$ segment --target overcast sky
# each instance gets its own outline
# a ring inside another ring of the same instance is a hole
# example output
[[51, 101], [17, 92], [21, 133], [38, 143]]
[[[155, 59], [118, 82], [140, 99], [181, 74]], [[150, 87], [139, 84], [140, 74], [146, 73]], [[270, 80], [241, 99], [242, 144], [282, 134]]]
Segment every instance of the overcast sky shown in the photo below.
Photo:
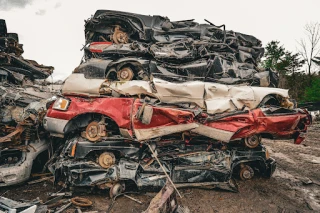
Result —
[[84, 35], [84, 20], [94, 14], [97, 9], [103, 9], [124, 11], [149, 15], [160, 15], [169, 17], [173, 21], [179, 20], [194, 19], [199, 22], [204, 22], [203, 19], [207, 19], [217, 25], [225, 24], [227, 29], [253, 35], [262, 41], [263, 45], [272, 40], [278, 40], [283, 44], [285, 48], [291, 51], [296, 51], [297, 44], [297, 40], [304, 36], [303, 26], [309, 22], [320, 22], [320, 0], [237, 0], [219, 1], [209, 0], [205, 1], [199, 0], [194, 1], [162, 0], [155, 1], [149, 0], [119, 0], [117, 1], [103, 0], [0, 0], [0, 19], [5, 19], [7, 24], [8, 32], [15, 32], [19, 34], [20, 43], [24, 44], [24, 48], [25, 52], [23, 56], [28, 59], [32, 59], [41, 64], [55, 66], [53, 77], [55, 79], [62, 79], [69, 75], [73, 70], [79, 64], [83, 54], [80, 50], [85, 42]]

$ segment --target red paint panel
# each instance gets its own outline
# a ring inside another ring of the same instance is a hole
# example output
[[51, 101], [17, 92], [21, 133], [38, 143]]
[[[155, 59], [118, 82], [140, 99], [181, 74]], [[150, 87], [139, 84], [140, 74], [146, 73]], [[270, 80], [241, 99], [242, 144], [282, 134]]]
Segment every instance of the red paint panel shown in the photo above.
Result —
[[[299, 132], [305, 132], [308, 124], [311, 123], [308, 112], [300, 112], [288, 115], [285, 114], [269, 115], [264, 114], [260, 109], [256, 109], [243, 114], [240, 114], [223, 118], [219, 120], [210, 122], [201, 123], [207, 115], [204, 113], [200, 116], [195, 117], [193, 112], [176, 108], [153, 106], [153, 114], [150, 124], [144, 124], [135, 117], [142, 104], [140, 99], [126, 98], [115, 98], [111, 97], [97, 98], [84, 98], [71, 96], [67, 96], [71, 101], [70, 105], [67, 111], [61, 111], [50, 108], [47, 112], [47, 117], [69, 120], [81, 114], [92, 113], [97, 113], [105, 115], [109, 117], [115, 121], [119, 127], [132, 131], [131, 126], [131, 120], [135, 129], [145, 129], [164, 126], [171, 126], [179, 124], [184, 124], [197, 122], [210, 127], [235, 133], [232, 139], [244, 138], [254, 134], [269, 133], [281, 137], [291, 137], [295, 135], [296, 143], [301, 143], [304, 137], [299, 137]], [[304, 128], [299, 130], [297, 126]], [[299, 124], [304, 123], [303, 126]]]
[[97, 113], [105, 115], [109, 117], [115, 121], [120, 128], [131, 129], [131, 124], [130, 119], [131, 115], [131, 111], [134, 100], [133, 98], [84, 98], [69, 96], [65, 96], [71, 100], [70, 104], [67, 111], [63, 111], [55, 110], [51, 108], [47, 111], [47, 116], [49, 117], [62, 119], [66, 120], [70, 120], [76, 116], [81, 114], [92, 113]]
[[[303, 122], [303, 119], [307, 118], [308, 114], [299, 113], [288, 115], [282, 114], [284, 115], [267, 115], [262, 112], [261, 109], [256, 109], [244, 114], [232, 116], [218, 120], [213, 122], [205, 123], [205, 125], [215, 128], [228, 131], [235, 132], [235, 133], [232, 139], [243, 138], [247, 137], [254, 134], [267, 133], [281, 137], [291, 137], [295, 133], [301, 131], [296, 128], [299, 122]], [[300, 130], [305, 131], [306, 129]]]
[[90, 52], [94, 52], [99, 53], [103, 52], [104, 49], [109, 46], [112, 45], [112, 42], [92, 42], [89, 47]]
[[214, 128], [232, 132], [236, 132], [240, 130], [241, 129], [254, 129], [255, 124], [255, 120], [252, 113], [250, 112], [244, 114], [227, 117], [219, 120], [203, 124]]
[[139, 99], [137, 99], [134, 104], [133, 113], [133, 127], [136, 129], [144, 129], [163, 126], [170, 126], [180, 124], [185, 124], [195, 122], [194, 119], [194, 115], [192, 112], [181, 110], [177, 108], [161, 107], [153, 107], [153, 113], [151, 121], [148, 125], [141, 123], [141, 121], [136, 118], [136, 113], [137, 115], [138, 110], [142, 105], [142, 104]]

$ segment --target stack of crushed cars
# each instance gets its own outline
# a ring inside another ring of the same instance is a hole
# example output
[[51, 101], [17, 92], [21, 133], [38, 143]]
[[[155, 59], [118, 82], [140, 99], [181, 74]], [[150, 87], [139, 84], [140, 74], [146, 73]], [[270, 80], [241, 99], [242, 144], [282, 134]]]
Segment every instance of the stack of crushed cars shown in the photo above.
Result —
[[37, 166], [35, 162], [42, 160], [48, 159], [48, 142], [43, 139], [48, 137], [48, 135], [42, 126], [42, 120], [46, 113], [46, 103], [52, 96], [50, 89], [44, 85], [45, 79], [50, 76], [54, 68], [50, 66], [39, 65], [38, 63], [32, 60], [27, 60], [22, 57], [23, 52], [23, 45], [19, 43], [19, 38], [17, 33], [8, 33], [5, 20], [0, 19], [0, 186], [6, 186], [22, 182], [28, 179], [32, 170]]
[[311, 119], [307, 111], [295, 108], [294, 103], [289, 100], [288, 90], [276, 88], [278, 78], [276, 72], [258, 69], [257, 65], [264, 51], [259, 40], [252, 36], [226, 30], [224, 25], [216, 26], [211, 23], [199, 24], [191, 20], [173, 22], [163, 16], [148, 16], [116, 11], [99, 10], [85, 24], [85, 35], [84, 60], [65, 81], [62, 90], [62, 95], [50, 106], [44, 119], [44, 126], [52, 136], [65, 138], [66, 142], [60, 147], [47, 166], [54, 174], [56, 182], [74, 188], [83, 187], [109, 189], [111, 198], [129, 189], [146, 190], [154, 190], [163, 187], [167, 180], [173, 181], [175, 188], [188, 187], [216, 187], [236, 191], [237, 187], [232, 178], [237, 176], [244, 180], [252, 178], [254, 174], [270, 177], [275, 170], [276, 162], [261, 143], [262, 138], [292, 138], [296, 144], [301, 143]]

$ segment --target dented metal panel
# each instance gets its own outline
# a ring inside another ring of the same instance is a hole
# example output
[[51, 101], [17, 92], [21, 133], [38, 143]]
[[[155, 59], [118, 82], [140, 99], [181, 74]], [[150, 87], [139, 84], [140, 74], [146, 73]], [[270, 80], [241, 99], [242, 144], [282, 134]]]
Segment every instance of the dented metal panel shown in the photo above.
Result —
[[65, 95], [70, 95], [74, 94], [78, 95], [95, 96], [100, 96], [100, 90], [102, 83], [106, 80], [100, 79], [86, 79], [83, 74], [71, 74], [66, 80], [62, 88], [62, 93]]
[[192, 82], [180, 83], [174, 83], [154, 78], [153, 83], [157, 92], [156, 93], [157, 98], [162, 102], [167, 103], [173, 104], [186, 103], [193, 103], [203, 108], [204, 108], [204, 84], [205, 83], [196, 81]]
[[253, 109], [257, 108], [265, 96], [269, 95], [277, 95], [285, 99], [289, 99], [288, 90], [275, 88], [265, 88], [245, 86], [233, 86], [211, 83], [205, 83], [205, 101], [207, 108], [207, 112], [211, 114], [231, 111], [238, 110], [245, 108]]
[[130, 121], [131, 111], [134, 99], [132, 98], [114, 98], [110, 97], [106, 98], [88, 98], [90, 99], [85, 98], [75, 97], [69, 96], [70, 104], [67, 111], [62, 111], [56, 110], [49, 108], [47, 112], [47, 117], [66, 120], [71, 121], [72, 119], [85, 114], [95, 113], [107, 116], [108, 117], [115, 121], [119, 128], [125, 128], [130, 129]]
[[172, 134], [175, 133], [183, 132], [184, 131], [188, 131], [198, 127], [198, 125], [194, 123], [190, 123], [192, 124], [183, 124], [166, 126], [158, 127], [154, 127], [143, 129], [138, 129], [136, 128], [134, 129], [135, 135], [138, 141], [142, 141], [145, 140], [159, 137]]
[[[25, 181], [30, 178], [28, 177], [30, 176], [33, 163], [37, 156], [48, 149], [48, 145], [47, 141], [43, 140], [39, 141], [30, 143], [30, 147], [25, 151], [21, 151], [22, 153], [22, 157], [20, 161], [14, 164], [4, 164], [0, 165], [0, 187], [2, 186], [6, 186], [13, 185]], [[3, 149], [0, 153], [1, 155], [3, 151]]]
[[[184, 108], [180, 108], [174, 105], [157, 105], [142, 99], [108, 97], [102, 98], [82, 98], [69, 96], [70, 104], [67, 111], [61, 111], [50, 108], [47, 112], [47, 118], [61, 119], [67, 121], [67, 125], [63, 129], [63, 135], [77, 127], [86, 127], [93, 118], [91, 115], [106, 116], [111, 123], [108, 122], [107, 131], [117, 134], [123, 133], [125, 138], [131, 138], [135, 140], [142, 141], [154, 138], [160, 138], [164, 136], [179, 137], [179, 135], [173, 136], [176, 133], [180, 133], [180, 138], [187, 132], [195, 133], [200, 136], [204, 136], [219, 141], [227, 142], [231, 140], [237, 140], [257, 134], [263, 134], [272, 135], [279, 137], [296, 138], [300, 132], [305, 132], [310, 122], [308, 113], [300, 110], [294, 110], [279, 108], [270, 108], [247, 110], [246, 108], [231, 112], [211, 115], [207, 113], [192, 109]], [[50, 131], [54, 133], [53, 129], [56, 124], [50, 119], [46, 119], [45, 127]], [[113, 126], [112, 122], [117, 124]], [[279, 109], [278, 111], [273, 109]]]
[[[271, 95], [279, 99], [287, 100], [289, 97], [288, 90], [273, 88], [264, 88], [247, 86], [233, 85], [227, 85], [197, 81], [193, 81], [182, 83], [175, 83], [155, 78], [151, 81], [134, 80], [130, 81], [117, 81], [105, 82], [101, 79], [87, 79], [81, 74], [72, 74], [67, 80], [62, 90], [64, 94], [84, 95], [91, 96], [110, 95], [115, 97], [124, 96], [135, 96], [146, 95], [155, 98], [164, 103], [171, 104], [191, 104], [191, 106], [198, 106], [204, 109], [210, 114], [226, 112], [244, 109], [244, 108], [253, 109], [257, 108], [261, 102], [266, 96]], [[82, 85], [91, 85], [86, 88], [82, 87]]]
[[131, 81], [121, 81], [123, 82], [118, 81], [106, 82], [102, 84], [101, 88], [102, 92], [100, 93], [112, 94], [112, 92], [118, 93], [119, 95], [130, 96], [144, 95], [148, 95], [152, 97], [156, 97], [156, 96], [153, 91], [151, 86], [151, 82], [145, 81], [133, 80]]
[[214, 128], [213, 127], [209, 127], [204, 125], [198, 124], [198, 127], [194, 129], [191, 130], [191, 132], [197, 133], [197, 134], [206, 136], [207, 137], [214, 139], [219, 141], [228, 142], [230, 141], [234, 134], [234, 132], [230, 131], [223, 130]]

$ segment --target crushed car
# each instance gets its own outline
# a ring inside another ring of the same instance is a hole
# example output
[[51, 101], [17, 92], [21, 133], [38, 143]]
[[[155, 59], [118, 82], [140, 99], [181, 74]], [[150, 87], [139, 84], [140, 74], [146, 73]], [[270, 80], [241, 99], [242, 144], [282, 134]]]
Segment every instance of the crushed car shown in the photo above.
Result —
[[[150, 142], [153, 151], [151, 152], [146, 144], [142, 144], [135, 142], [125, 141], [118, 137], [108, 139], [94, 143], [81, 137], [69, 139], [63, 147], [61, 153], [48, 168], [54, 173], [56, 182], [63, 182], [64, 186], [68, 186], [74, 188], [81, 187], [85, 187], [89, 190], [93, 190], [97, 188], [110, 190], [110, 196], [113, 197], [127, 189], [136, 189], [146, 191], [158, 190], [164, 186], [167, 178], [161, 167], [163, 166], [177, 188], [192, 187], [200, 187], [209, 186], [237, 192], [237, 186], [233, 181], [232, 176], [236, 176], [244, 180], [251, 179], [255, 174], [259, 174], [265, 177], [271, 177], [276, 167], [276, 163], [274, 159], [270, 157], [266, 148], [260, 144], [255, 150], [233, 146], [226, 150], [221, 150], [221, 146], [214, 144], [207, 144], [197, 141], [187, 144], [182, 141], [178, 142], [169, 140], [165, 141], [159, 141], [155, 140]], [[161, 166], [154, 158], [153, 154], [155, 152], [161, 163]]]
[[[104, 137], [116, 135], [129, 139], [141, 141], [157, 138], [166, 138], [192, 140], [197, 140], [202, 137], [219, 142], [227, 142], [244, 139], [246, 147], [255, 148], [260, 142], [262, 137], [293, 138], [297, 144], [303, 141], [303, 133], [307, 132], [307, 127], [311, 122], [311, 118], [307, 111], [293, 108], [289, 98], [287, 90], [271, 88], [264, 88], [244, 86], [229, 86], [211, 83], [195, 82], [197, 81], [176, 84], [156, 79], [152, 82], [137, 81], [121, 82], [104, 82], [104, 80], [91, 79], [86, 82], [84, 78], [77, 82], [73, 76], [83, 75], [73, 73], [71, 79], [67, 79], [62, 89], [64, 96], [59, 98], [50, 106], [44, 119], [44, 127], [53, 135], [62, 137], [75, 132], [91, 141], [97, 141]], [[130, 97], [115, 97], [101, 94], [101, 90], [108, 90], [110, 95], [115, 93], [132, 96]], [[90, 85], [88, 90], [84, 90], [80, 85]], [[139, 95], [147, 95], [144, 99], [134, 98]], [[106, 84], [104, 88], [100, 86]], [[79, 94], [74, 96], [70, 94]]]
[[278, 77], [276, 73], [270, 70], [261, 70], [257, 65], [264, 53], [261, 41], [253, 36], [225, 30], [225, 25], [217, 26], [206, 20], [207, 24], [200, 24], [191, 20], [176, 21], [172, 22], [169, 18], [160, 16], [148, 16], [118, 11], [98, 10], [93, 17], [87, 20], [85, 24], [85, 35], [86, 41], [84, 63], [74, 70], [77, 72], [84, 73], [89, 72], [92, 76], [99, 75], [112, 80], [133, 80], [150, 79], [152, 75], [165, 80], [178, 81], [198, 80], [228, 84], [235, 84], [248, 83], [255, 86], [277, 87]]
[[48, 77], [52, 72], [54, 68], [50, 66], [39, 65], [38, 63], [32, 60], [27, 60], [22, 57], [22, 44], [19, 44], [19, 38], [17, 33], [7, 33], [5, 20], [0, 20], [1, 25], [0, 42], [0, 187], [21, 183], [29, 179], [31, 172], [36, 172], [41, 171], [45, 163], [49, 158], [49, 144], [48, 134], [43, 128], [42, 123], [47, 107], [47, 102], [53, 95], [49, 88], [43, 84], [44, 79]]
[[[162, 16], [149, 16], [117, 11], [99, 10], [85, 22], [85, 36], [84, 57], [80, 64], [65, 81], [53, 85], [44, 80], [53, 73], [53, 67], [41, 65], [34, 61], [22, 58], [24, 51], [17, 33], [8, 33], [5, 20], [0, 19], [0, 187], [25, 182], [33, 172], [45, 173], [48, 169], [53, 175], [55, 184], [65, 189], [86, 191], [107, 190], [113, 202], [119, 196], [129, 191], [160, 191], [145, 212], [189, 212], [186, 208], [178, 206], [176, 196], [181, 188], [199, 187], [210, 189], [217, 188], [234, 192], [238, 191], [237, 180], [248, 180], [256, 176], [270, 178], [278, 165], [262, 142], [263, 138], [293, 139], [295, 145], [302, 142], [313, 119], [307, 110], [298, 108], [285, 89], [277, 89], [279, 77], [276, 71], [262, 69], [258, 66], [264, 52], [261, 41], [253, 36], [229, 30], [223, 25], [218, 26], [205, 19], [206, 24], [200, 24], [192, 20], [174, 21]], [[51, 204], [71, 192], [65, 192], [41, 205], [37, 202], [17, 202], [0, 196], [0, 211], [38, 212], [39, 206], [43, 212], [53, 207], [58, 212], [64, 211], [72, 205], [91, 206], [92, 201], [77, 197], [67, 200], [61, 208]], [[48, 181], [50, 177], [41, 178]]]
[[147, 16], [117, 11], [99, 10], [85, 24], [85, 36], [84, 57], [82, 62], [65, 81], [60, 94], [55, 101], [50, 103], [42, 124], [50, 135], [64, 140], [46, 166], [54, 174], [55, 183], [72, 189], [85, 188], [91, 191], [98, 189], [108, 189], [111, 197], [115, 197], [129, 189], [141, 191], [159, 190], [169, 182], [176, 189], [184, 187], [200, 187], [219, 188], [231, 191], [238, 191], [234, 178], [245, 180], [251, 179], [255, 174], [270, 178], [276, 169], [276, 162], [262, 144], [262, 138], [290, 138], [297, 144], [302, 142], [312, 120], [307, 110], [296, 108], [295, 102], [291, 100], [287, 90], [276, 88], [279, 80], [277, 73], [271, 70], [260, 70], [257, 65], [264, 52], [260, 40], [252, 36], [225, 30], [225, 26], [216, 26], [212, 23], [200, 24], [192, 20], [172, 22], [167, 18], [160, 16]]

